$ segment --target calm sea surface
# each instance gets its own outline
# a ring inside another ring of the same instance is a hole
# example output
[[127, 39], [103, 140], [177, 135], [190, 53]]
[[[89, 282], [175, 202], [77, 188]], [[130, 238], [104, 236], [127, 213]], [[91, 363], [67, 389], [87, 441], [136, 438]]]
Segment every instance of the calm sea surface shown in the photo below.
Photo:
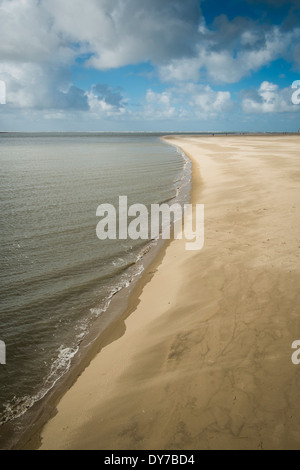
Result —
[[7, 344], [7, 365], [0, 365], [0, 424], [21, 415], [52, 388], [60, 377], [68, 371], [71, 361], [96, 318], [106, 310], [113, 295], [126, 286], [143, 271], [143, 253], [150, 243], [143, 240], [99, 240], [96, 235], [97, 222], [96, 209], [101, 203], [111, 203], [117, 208], [119, 195], [128, 196], [128, 204], [141, 203], [147, 205], [164, 202], [187, 202], [189, 190], [190, 164], [182, 154], [156, 137], [147, 135], [47, 134], [0, 134], [0, 232], [1, 236], [0, 253], [1, 266], [0, 277], [0, 339]]

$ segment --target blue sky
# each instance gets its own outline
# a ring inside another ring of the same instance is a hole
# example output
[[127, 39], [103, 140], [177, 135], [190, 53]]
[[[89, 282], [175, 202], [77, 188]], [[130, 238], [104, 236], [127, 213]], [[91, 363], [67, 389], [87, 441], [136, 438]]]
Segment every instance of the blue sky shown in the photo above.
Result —
[[232, 0], [226, 1], [206, 0], [0, 0], [0, 80], [6, 84], [6, 102], [0, 105], [0, 131], [187, 131], [297, 131], [300, 127], [300, 105], [292, 102], [292, 83], [300, 78], [300, 0]]

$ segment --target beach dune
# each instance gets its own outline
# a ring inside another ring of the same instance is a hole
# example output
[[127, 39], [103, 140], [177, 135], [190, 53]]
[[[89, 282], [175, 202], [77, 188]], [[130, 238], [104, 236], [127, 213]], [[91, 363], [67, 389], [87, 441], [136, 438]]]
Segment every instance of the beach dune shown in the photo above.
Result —
[[134, 292], [126, 315], [115, 323], [115, 330], [122, 330], [122, 335], [115, 335], [112, 328], [106, 334], [105, 345], [58, 403], [56, 415], [47, 423], [41, 433], [41, 449], [141, 449], [175, 449], [300, 449], [300, 366], [292, 363], [292, 343], [300, 338], [300, 201], [299, 136], [261, 136], [167, 136], [164, 141], [181, 148], [191, 159], [193, 168], [191, 203], [205, 204], [205, 241], [202, 251], [185, 251], [185, 240], [172, 240], [160, 256], [145, 272], [141, 287]]

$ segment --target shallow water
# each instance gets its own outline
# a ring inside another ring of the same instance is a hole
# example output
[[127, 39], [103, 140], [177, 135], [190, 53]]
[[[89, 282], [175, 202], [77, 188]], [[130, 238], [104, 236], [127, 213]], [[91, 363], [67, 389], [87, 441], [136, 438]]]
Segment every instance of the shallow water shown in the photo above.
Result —
[[143, 254], [150, 242], [143, 240], [99, 240], [96, 235], [97, 218], [96, 209], [101, 203], [109, 203], [117, 207], [119, 195], [128, 195], [128, 204], [139, 203], [147, 205], [164, 202], [187, 202], [190, 170], [189, 164], [182, 154], [154, 136], [140, 135], [50, 134], [1, 134], [0, 139], [0, 157], [1, 171], [0, 180], [1, 234], [0, 257], [1, 261], [0, 286], [0, 339], [7, 344], [7, 365], [0, 365], [0, 423], [21, 415], [52, 388], [58, 379], [67, 372], [81, 342], [88, 333], [95, 319], [107, 308], [114, 293], [129, 285], [132, 279], [143, 272]]

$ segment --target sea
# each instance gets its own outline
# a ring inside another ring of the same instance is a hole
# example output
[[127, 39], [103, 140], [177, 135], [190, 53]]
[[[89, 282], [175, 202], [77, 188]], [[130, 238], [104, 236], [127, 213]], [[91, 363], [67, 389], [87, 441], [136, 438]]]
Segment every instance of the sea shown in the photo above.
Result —
[[0, 339], [6, 346], [6, 364], [0, 364], [0, 431], [6, 423], [14, 423], [47, 395], [68, 372], [98, 318], [108, 312], [113, 298], [119, 292], [129, 290], [145, 269], [145, 256], [159, 243], [159, 239], [114, 239], [100, 240], [95, 233], [99, 217], [95, 214], [100, 204], [111, 204], [118, 210], [119, 196], [128, 196], [128, 205], [139, 203], [149, 208], [151, 204], [187, 203], [190, 197], [191, 163], [179, 149], [162, 141], [159, 134], [43, 133], [0, 133], [0, 237]]

